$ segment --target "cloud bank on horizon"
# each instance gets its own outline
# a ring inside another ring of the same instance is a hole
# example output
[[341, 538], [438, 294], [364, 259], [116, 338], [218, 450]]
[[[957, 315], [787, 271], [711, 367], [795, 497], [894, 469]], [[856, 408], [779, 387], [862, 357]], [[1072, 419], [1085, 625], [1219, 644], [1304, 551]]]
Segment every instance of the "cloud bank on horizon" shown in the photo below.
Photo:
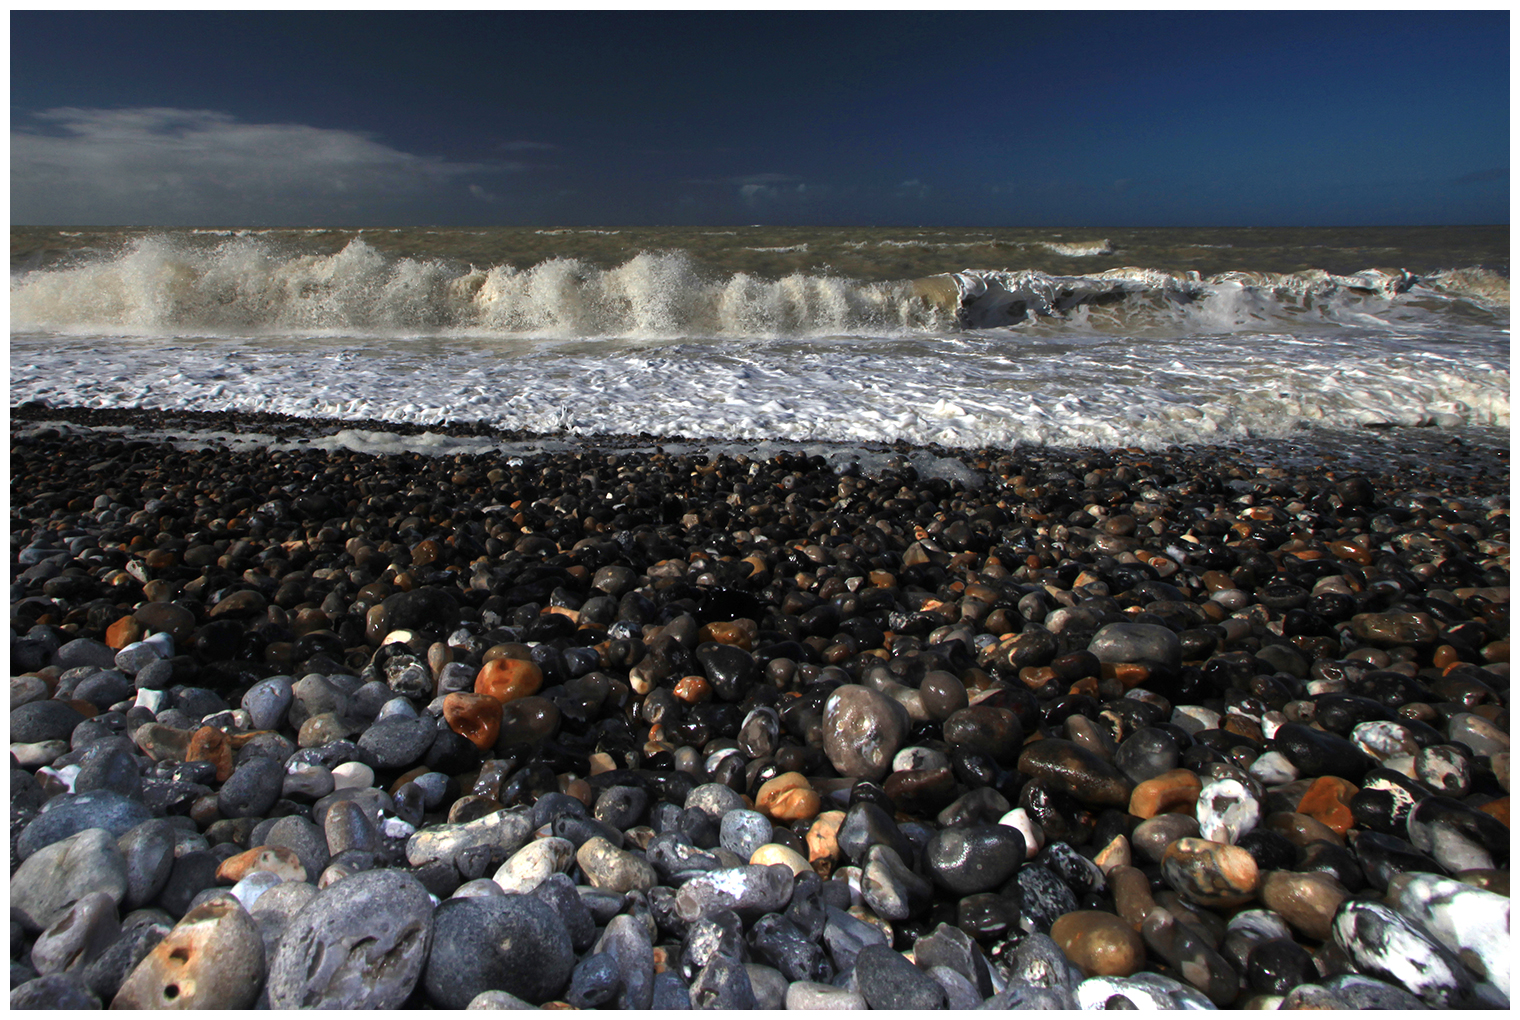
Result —
[[133, 222], [157, 225], [187, 225], [238, 222], [257, 224], [276, 219], [307, 223], [314, 217], [356, 220], [393, 207], [398, 209], [436, 189], [459, 189], [485, 202], [495, 197], [478, 182], [520, 170], [522, 162], [469, 163], [401, 151], [360, 132], [318, 128], [305, 125], [244, 123], [224, 112], [165, 108], [101, 109], [60, 108], [35, 114], [31, 123], [13, 130], [11, 141], [12, 221], [26, 223], [113, 224], [129, 209]]

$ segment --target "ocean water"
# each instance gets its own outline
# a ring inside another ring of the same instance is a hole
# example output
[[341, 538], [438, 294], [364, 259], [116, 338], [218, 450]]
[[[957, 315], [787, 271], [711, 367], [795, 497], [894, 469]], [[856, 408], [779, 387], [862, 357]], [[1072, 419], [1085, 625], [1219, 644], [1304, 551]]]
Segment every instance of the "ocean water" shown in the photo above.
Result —
[[1156, 447], [1311, 437], [1325, 449], [1399, 427], [1506, 446], [1509, 421], [1508, 228], [1115, 230], [807, 229], [803, 228], [631, 229], [199, 230], [12, 228], [10, 401], [66, 406], [269, 411], [314, 418], [430, 424], [467, 421], [536, 432], [865, 444], [906, 442], [960, 448], [1019, 445]]

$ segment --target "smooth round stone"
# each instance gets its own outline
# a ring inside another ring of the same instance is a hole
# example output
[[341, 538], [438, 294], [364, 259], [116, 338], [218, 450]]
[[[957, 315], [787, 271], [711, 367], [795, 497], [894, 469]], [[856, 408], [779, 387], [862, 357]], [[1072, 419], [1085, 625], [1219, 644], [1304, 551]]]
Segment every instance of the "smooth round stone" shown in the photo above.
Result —
[[1301, 873], [1285, 871], [1271, 871], [1261, 877], [1259, 899], [1264, 906], [1278, 914], [1295, 931], [1308, 938], [1323, 941], [1330, 938], [1332, 918], [1350, 893], [1332, 877], [1320, 872]]
[[1214, 1005], [1221, 1007], [1230, 1006], [1239, 995], [1240, 975], [1213, 949], [1197, 930], [1181, 922], [1168, 910], [1158, 907], [1149, 912], [1142, 924], [1141, 935], [1147, 947], [1167, 962]]
[[[405, 1002], [420, 977], [433, 935], [433, 901], [418, 880], [401, 871], [382, 869], [357, 873], [323, 888], [290, 923], [269, 968], [267, 987], [271, 1009], [395, 1009]], [[468, 995], [452, 1008], [468, 1003]]]
[[638, 918], [626, 912], [608, 919], [606, 928], [591, 950], [597, 953], [609, 953], [617, 962], [622, 984], [616, 1005], [621, 1009], [649, 1009], [653, 1000], [654, 970], [653, 949], [651, 943], [655, 928], [650, 917]]
[[1416, 778], [1440, 794], [1455, 798], [1465, 796], [1471, 788], [1471, 765], [1465, 750], [1452, 745], [1435, 745], [1420, 750], [1416, 755]]
[[1277, 728], [1272, 739], [1273, 749], [1284, 755], [1302, 775], [1315, 777], [1324, 776], [1338, 776], [1358, 784], [1369, 770], [1378, 767], [1378, 762], [1345, 738], [1296, 723], [1287, 723]]
[[1180, 752], [1173, 738], [1162, 730], [1152, 727], [1144, 727], [1129, 735], [1119, 746], [1114, 754], [1113, 763], [1131, 781], [1138, 784], [1161, 775], [1177, 767], [1180, 760]]
[[1443, 796], [1432, 796], [1420, 801], [1410, 813], [1407, 823], [1410, 844], [1417, 850], [1428, 854], [1450, 872], [1491, 869], [1508, 861], [1509, 831], [1504, 823], [1459, 801]]
[[895, 851], [883, 844], [870, 847], [861, 877], [862, 896], [867, 906], [886, 921], [901, 921], [920, 912], [930, 904], [934, 890], [930, 883], [907, 867]]
[[1447, 726], [1447, 737], [1450, 742], [1465, 745], [1476, 755], [1490, 757], [1508, 751], [1510, 746], [1509, 735], [1491, 721], [1473, 713], [1456, 713], [1449, 720]]
[[995, 824], [941, 830], [931, 838], [924, 851], [924, 860], [936, 883], [958, 896], [964, 896], [991, 890], [1008, 880], [1024, 861], [1026, 849], [1022, 835], [1010, 827]]
[[256, 730], [277, 729], [284, 724], [294, 699], [291, 677], [278, 676], [269, 678], [252, 685], [240, 701], [241, 707], [249, 713], [251, 727]]
[[1024, 839], [1026, 855], [1032, 856], [1040, 851], [1044, 844], [1044, 831], [1025, 808], [1014, 808], [1000, 818], [998, 824], [1015, 829]]
[[1137, 932], [1117, 916], [1104, 911], [1082, 910], [1062, 915], [1052, 925], [1049, 934], [1070, 960], [1087, 975], [1129, 976], [1141, 968], [1145, 959], [1145, 944]]
[[683, 808], [701, 811], [714, 821], [719, 822], [729, 811], [745, 809], [746, 805], [740, 794], [726, 786], [714, 782], [696, 786], [687, 796], [683, 804]]
[[158, 918], [135, 912], [124, 919], [121, 936], [107, 946], [104, 952], [79, 973], [89, 990], [103, 1002], [109, 1002], [117, 993], [128, 975], [171, 930], [173, 922], [166, 914]]
[[319, 800], [333, 792], [336, 788], [331, 771], [324, 766], [302, 763], [292, 763], [286, 766], [286, 772], [282, 784], [282, 797], [289, 799], [296, 798], [312, 801]]
[[76, 667], [89, 666], [107, 670], [114, 666], [116, 651], [102, 642], [86, 638], [78, 638], [69, 641], [62, 645], [55, 654], [52, 664], [65, 671]]
[[895, 700], [862, 685], [846, 684], [834, 690], [825, 704], [823, 724], [824, 750], [830, 762], [841, 776], [878, 781], [888, 773], [892, 759], [905, 742], [909, 722], [906, 712]]
[[116, 903], [107, 893], [95, 892], [83, 897], [37, 938], [30, 955], [32, 966], [40, 976], [65, 970], [81, 971], [102, 954], [120, 934]]
[[1196, 810], [1201, 838], [1221, 843], [1235, 844], [1241, 835], [1252, 830], [1261, 821], [1262, 811], [1259, 801], [1245, 785], [1236, 779], [1227, 778], [1213, 780], [1204, 786], [1198, 795]]
[[324, 832], [309, 820], [297, 814], [277, 819], [262, 835], [267, 844], [286, 848], [294, 852], [308, 876], [319, 875], [326, 867], [332, 855]]
[[919, 688], [922, 703], [931, 718], [942, 722], [958, 711], [966, 707], [968, 703], [967, 691], [961, 680], [952, 673], [940, 669], [926, 673]]
[[257, 818], [266, 815], [278, 800], [283, 789], [284, 771], [281, 763], [270, 758], [256, 757], [239, 766], [223, 785], [217, 796], [217, 807], [224, 818]]
[[1003, 897], [1016, 912], [1019, 926], [1026, 931], [1048, 933], [1057, 919], [1078, 909], [1079, 905], [1073, 891], [1052, 871], [1040, 864], [1029, 864], [1022, 867], [1001, 891]]
[[730, 909], [747, 918], [782, 910], [790, 902], [795, 885], [794, 877], [789, 867], [774, 865], [744, 865], [699, 875], [685, 882], [677, 891], [676, 906], [679, 916], [689, 923], [720, 909]]
[[253, 871], [235, 883], [230, 892], [246, 909], [251, 911], [256, 902], [267, 892], [286, 882], [279, 874], [271, 871]]
[[122, 836], [131, 828], [141, 824], [152, 816], [144, 803], [119, 794], [114, 790], [103, 789], [77, 794], [65, 794], [46, 802], [14, 844], [18, 854], [25, 859], [43, 848], [90, 828], [103, 828], [113, 836]]
[[1144, 860], [1159, 864], [1168, 846], [1176, 840], [1200, 835], [1197, 819], [1191, 814], [1170, 813], [1156, 816], [1143, 822], [1134, 829], [1130, 836], [1131, 847]]
[[305, 882], [309, 878], [296, 853], [286, 847], [265, 845], [255, 847], [226, 859], [219, 866], [216, 873], [218, 881], [236, 884], [252, 873], [271, 873], [281, 881]]
[[62, 701], [50, 699], [26, 703], [10, 711], [10, 742], [15, 743], [38, 743], [56, 740], [68, 740], [75, 727], [85, 720], [85, 716]]
[[908, 772], [914, 769], [931, 769], [948, 768], [950, 761], [943, 751], [917, 746], [910, 748], [904, 748], [892, 757], [892, 772]]
[[1152, 624], [1126, 623], [1112, 623], [1099, 628], [1087, 647], [1087, 651], [1096, 656], [1101, 663], [1139, 663], [1176, 669], [1180, 667], [1182, 654], [1180, 641], [1176, 633], [1166, 627]]
[[599, 1008], [613, 1001], [621, 988], [621, 977], [615, 958], [605, 952], [587, 956], [576, 965], [571, 976], [569, 989], [565, 992], [565, 1001], [578, 1009]]
[[1025, 736], [1017, 715], [1007, 708], [978, 704], [960, 710], [950, 715], [941, 725], [945, 741], [960, 751], [985, 755], [1004, 765], [1012, 764], [1017, 758]]
[[575, 860], [575, 847], [567, 840], [553, 836], [533, 841], [513, 855], [494, 875], [494, 881], [507, 893], [523, 894], [531, 892], [552, 874], [565, 872]]
[[786, 866], [796, 875], [802, 875], [813, 871], [809, 861], [791, 847], [775, 843], [767, 843], [756, 849], [747, 862], [753, 865], [767, 865], [780, 864]]
[[1178, 812], [1197, 814], [1197, 801], [1202, 789], [1202, 782], [1196, 773], [1184, 768], [1177, 768], [1137, 784], [1132, 791], [1127, 808], [1129, 814], [1142, 819], [1150, 819], [1163, 814]]
[[598, 796], [593, 811], [595, 819], [612, 829], [621, 831], [634, 827], [643, 818], [649, 804], [649, 796], [642, 788], [626, 785], [615, 785], [606, 789]]
[[657, 884], [658, 878], [654, 868], [645, 859], [615, 846], [604, 838], [597, 836], [584, 842], [576, 852], [576, 860], [593, 887], [621, 893], [635, 889], [646, 891]]
[[1265, 787], [1270, 788], [1285, 785], [1298, 779], [1300, 774], [1297, 768], [1284, 756], [1276, 751], [1270, 751], [1259, 756], [1248, 769], [1248, 773]]
[[1127, 808], [1134, 785], [1112, 765], [1078, 744], [1059, 739], [1044, 739], [1025, 746], [1018, 759], [1018, 771], [1047, 783], [1053, 788], [1089, 805]]
[[546, 903], [533, 896], [506, 895], [499, 897], [477, 897], [447, 900], [435, 911], [432, 950], [428, 958], [424, 982], [433, 1001], [446, 1008], [462, 1008], [483, 991], [497, 989], [532, 1003], [541, 1003], [559, 996], [570, 979], [575, 960], [566, 926]]
[[11, 877], [10, 891], [12, 914], [29, 931], [41, 932], [56, 923], [75, 903], [94, 892], [104, 893], [119, 905], [129, 888], [126, 863], [117, 848], [117, 836], [106, 830], [91, 827], [44, 847], [26, 859]]
[[1357, 724], [1350, 732], [1349, 739], [1363, 752], [1380, 761], [1398, 755], [1417, 754], [1419, 746], [1409, 728], [1390, 720], [1376, 720]]
[[1240, 906], [1254, 898], [1261, 884], [1261, 877], [1254, 859], [1250, 853], [1238, 847], [1204, 839], [1182, 838], [1167, 847], [1161, 861], [1162, 875], [1169, 885], [1188, 900], [1201, 906], [1220, 907]]
[[831, 985], [808, 981], [795, 981], [788, 986], [784, 1006], [788, 1010], [864, 1010], [870, 1008], [860, 993]]
[[770, 842], [773, 829], [771, 821], [758, 811], [740, 809], [728, 813], [723, 817], [720, 828], [720, 845], [747, 861], [760, 846]]
[[[80, 976], [70, 973], [39, 976], [16, 986], [11, 990], [10, 1005], [12, 1010], [99, 1010], [102, 1002], [93, 994]], [[13, 981], [15, 972], [13, 963]]]
[[475, 678], [474, 693], [486, 695], [503, 704], [537, 694], [543, 685], [543, 674], [539, 667], [532, 662], [515, 659], [500, 658], [491, 661], [482, 666]]
[[356, 788], [366, 788], [374, 785], [375, 775], [372, 767], [357, 761], [350, 761], [334, 766], [331, 771], [335, 789]]
[[483, 752], [493, 748], [499, 736], [502, 716], [502, 704], [491, 696], [464, 691], [455, 691], [445, 695], [442, 708], [443, 718], [453, 732], [465, 738]]
[[432, 718], [412, 718], [402, 715], [395, 715], [378, 722], [366, 729], [357, 742], [360, 749], [366, 753], [368, 759], [377, 769], [396, 769], [405, 768], [418, 762], [432, 745], [437, 735], [437, 725]]
[[946, 999], [944, 989], [899, 953], [885, 946], [869, 945], [862, 948], [855, 960], [855, 976], [859, 991], [871, 1009], [928, 1010], [945, 1008]]
[[223, 897], [191, 909], [131, 972], [112, 1001], [112, 1009], [245, 1009], [252, 1006], [259, 992], [265, 969], [264, 947], [257, 924], [244, 908], [231, 898]]
[[803, 774], [796, 772], [788, 772], [769, 780], [760, 787], [755, 796], [756, 810], [772, 820], [790, 825], [810, 819], [817, 815], [822, 806], [822, 799]]
[[1275, 938], [1258, 943], [1251, 951], [1246, 961], [1245, 978], [1252, 989], [1258, 992], [1284, 995], [1300, 985], [1316, 981], [1319, 977], [1312, 955], [1291, 939]]
[[714, 958], [699, 971], [690, 987], [689, 996], [691, 1008], [699, 1010], [741, 1010], [750, 1011], [760, 1008], [746, 969], [742, 964], [720, 956]]
[[121, 905], [129, 910], [144, 906], [153, 900], [165, 886], [172, 870], [175, 856], [175, 829], [166, 819], [154, 818], [140, 824], [121, 836], [117, 841], [117, 847], [126, 865], [127, 889]]
[[1510, 931], [1510, 897], [1475, 888], [1457, 880], [1419, 873], [1396, 876], [1388, 885], [1388, 902], [1411, 919], [1478, 974], [1491, 982], [1506, 996], [1510, 995], [1512, 961]]
[[473, 998], [465, 1008], [472, 1010], [521, 1010], [536, 1009], [534, 1005], [504, 991], [492, 989], [481, 992]]
[[1387, 980], [1411, 992], [1432, 1008], [1449, 1009], [1465, 1004], [1473, 989], [1471, 974], [1455, 956], [1416, 927], [1409, 918], [1385, 904], [1359, 900], [1347, 900], [1338, 908], [1331, 926], [1333, 940], [1362, 973]]

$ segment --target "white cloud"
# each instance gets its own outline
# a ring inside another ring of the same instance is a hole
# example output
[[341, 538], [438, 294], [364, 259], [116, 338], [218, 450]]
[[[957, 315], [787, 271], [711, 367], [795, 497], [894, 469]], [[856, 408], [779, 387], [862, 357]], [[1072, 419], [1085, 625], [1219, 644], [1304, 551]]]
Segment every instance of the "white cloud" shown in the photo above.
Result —
[[522, 168], [512, 163], [463, 163], [399, 151], [363, 133], [293, 124], [250, 124], [216, 111], [163, 108], [102, 109], [58, 108], [34, 115], [35, 127], [13, 129], [11, 140], [12, 222], [45, 224], [233, 224], [358, 222], [428, 195], [467, 176]]

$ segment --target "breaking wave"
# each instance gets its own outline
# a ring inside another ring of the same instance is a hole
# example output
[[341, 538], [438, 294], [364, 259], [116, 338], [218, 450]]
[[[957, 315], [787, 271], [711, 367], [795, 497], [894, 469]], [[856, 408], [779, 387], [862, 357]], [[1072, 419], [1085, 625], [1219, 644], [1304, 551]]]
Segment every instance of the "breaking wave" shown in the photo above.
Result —
[[[202, 248], [163, 235], [136, 239], [118, 252], [14, 275], [11, 288], [12, 331], [142, 335], [455, 334], [550, 337], [760, 338], [1032, 328], [1143, 335], [1150, 331], [1293, 332], [1305, 326], [1407, 324], [1421, 318], [1479, 316], [1490, 326], [1508, 314], [1508, 278], [1484, 269], [1457, 269], [1421, 278], [1403, 271], [1370, 269], [1350, 276], [1314, 271], [1285, 274], [1239, 272], [1203, 277], [1128, 266], [1071, 277], [1032, 271], [968, 270], [915, 280], [865, 283], [821, 272], [795, 273], [774, 280], [743, 271], [714, 277], [682, 251], [644, 252], [611, 269], [570, 258], [552, 258], [527, 268], [465, 266], [448, 260], [389, 256], [356, 239], [333, 255], [296, 254], [240, 230]], [[1106, 241], [1070, 247], [1069, 255], [1109, 255], [1113, 245]]]

